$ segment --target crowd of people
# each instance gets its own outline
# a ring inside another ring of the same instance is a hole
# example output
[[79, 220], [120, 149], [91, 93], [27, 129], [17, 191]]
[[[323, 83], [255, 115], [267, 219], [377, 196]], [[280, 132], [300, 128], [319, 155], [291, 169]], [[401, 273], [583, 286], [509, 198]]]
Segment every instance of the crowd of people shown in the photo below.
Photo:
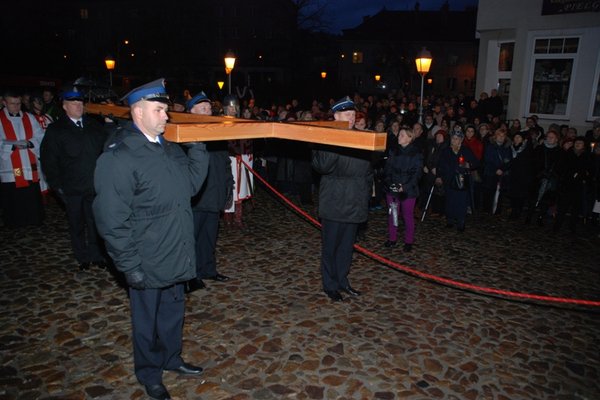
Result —
[[[448, 97], [428, 97], [423, 99], [423, 111], [419, 114], [419, 97], [392, 93], [387, 96], [362, 96], [356, 93], [352, 98], [356, 111], [354, 129], [388, 133], [387, 148], [384, 153], [373, 154], [372, 164], [375, 174], [371, 210], [388, 207], [391, 221], [396, 224], [396, 209], [403, 213], [412, 206], [397, 207], [399, 197], [415, 198], [415, 212], [446, 216], [447, 225], [464, 231], [467, 215], [477, 211], [499, 215], [506, 210], [510, 219], [530, 223], [534, 220], [540, 226], [551, 222], [554, 232], [561, 229], [566, 215], [570, 215], [569, 229], [574, 232], [583, 225], [598, 226], [598, 212], [594, 210], [600, 197], [599, 187], [600, 171], [600, 120], [594, 121], [587, 132], [579, 132], [573, 126], [552, 124], [545, 128], [539, 125], [537, 115], [528, 116], [521, 124], [521, 119], [505, 120], [503, 113], [503, 103], [495, 89], [489, 95], [484, 92], [476, 99], [460, 95]], [[254, 165], [260, 170], [262, 165], [268, 166], [265, 174], [276, 186], [289, 193], [298, 194], [302, 203], [310, 203], [312, 199], [307, 188], [316, 187], [318, 176], [311, 175], [309, 163], [310, 147], [303, 144], [291, 146], [280, 144], [255, 142], [254, 157], [261, 162]], [[295, 99], [286, 104], [260, 108], [252, 98], [241, 102], [241, 117], [251, 119], [286, 122], [288, 121], [332, 120], [334, 99], [325, 104], [314, 99], [310, 105], [303, 106]], [[398, 151], [407, 146], [398, 145], [405, 135], [410, 135], [409, 151], [420, 153], [422, 166], [411, 178], [410, 191], [399, 195], [389, 174], [394, 172], [386, 167], [390, 158], [398, 160]], [[391, 228], [386, 246], [394, 246], [397, 239]], [[409, 234], [405, 239], [405, 250], [410, 251], [412, 241]], [[220, 114], [220, 103], [214, 102], [215, 116]]]
[[[552, 124], [544, 130], [533, 115], [524, 122], [502, 120], [503, 104], [496, 91], [482, 94], [478, 100], [461, 96], [424, 98], [419, 113], [418, 97], [394, 93], [384, 96], [354, 96], [303, 107], [298, 101], [262, 108], [253, 100], [228, 96], [222, 101], [212, 101], [203, 91], [191, 97], [189, 91], [171, 101], [162, 78], [132, 90], [124, 98], [132, 116], [130, 122], [84, 114], [84, 95], [74, 87], [61, 92], [59, 103], [51, 90], [27, 95], [10, 89], [3, 93], [0, 114], [0, 167], [2, 219], [7, 228], [41, 224], [44, 217], [44, 200], [51, 189], [66, 211], [73, 252], [82, 272], [94, 265], [105, 269], [111, 262], [125, 277], [131, 304], [135, 374], [153, 399], [171, 398], [162, 381], [163, 370], [196, 376], [204, 370], [181, 359], [184, 294], [206, 287], [203, 278], [226, 283], [230, 278], [217, 272], [215, 253], [221, 213], [228, 224], [242, 228], [243, 201], [253, 198], [253, 180], [247, 166], [253, 167], [277, 188], [308, 205], [313, 203], [313, 194], [318, 186], [319, 216], [322, 222], [321, 270], [323, 290], [332, 301], [343, 301], [342, 292], [353, 297], [362, 294], [348, 282], [354, 242], [360, 238], [372, 211], [387, 209], [388, 235], [381, 244], [389, 249], [397, 246], [400, 221], [404, 221], [403, 251], [413, 250], [417, 218], [429, 215], [445, 216], [446, 225], [464, 232], [469, 213], [483, 212], [541, 225], [553, 220], [552, 229], [558, 232], [569, 214], [569, 228], [574, 233], [583, 222], [597, 234], [600, 209], [600, 120], [594, 122], [590, 130], [581, 136], [573, 126]], [[347, 124], [347, 129], [387, 133], [386, 151], [376, 152], [270, 139], [240, 140], [178, 145], [162, 138], [171, 111], [203, 115], [222, 115], [279, 122], [333, 120]]]
[[[387, 207], [396, 224], [396, 211], [404, 212], [409, 206], [397, 207], [398, 193], [394, 193], [386, 168], [387, 160], [402, 147], [398, 142], [402, 132], [410, 134], [410, 150], [422, 154], [421, 167], [409, 195], [415, 199], [414, 212], [446, 216], [448, 225], [454, 225], [460, 230], [464, 230], [466, 215], [478, 211], [500, 214], [506, 206], [510, 211], [509, 218], [544, 224], [552, 218], [555, 231], [560, 229], [568, 213], [570, 217], [569, 229], [576, 230], [580, 222], [597, 223], [597, 214], [592, 212], [598, 198], [598, 143], [600, 139], [600, 122], [596, 120], [587, 132], [577, 132], [576, 128], [565, 125], [552, 124], [545, 129], [539, 125], [536, 115], [528, 116], [521, 124], [521, 119], [503, 120], [503, 102], [495, 89], [489, 95], [484, 92], [476, 99], [461, 95], [444, 97], [432, 95], [423, 99], [423, 110], [419, 114], [419, 97], [396, 92], [383, 96], [355, 94], [352, 99], [356, 112], [354, 129], [388, 133], [387, 151], [372, 155], [372, 166], [375, 173], [371, 210]], [[310, 145], [303, 143], [288, 144], [270, 139], [229, 143], [233, 173], [240, 171], [233, 179], [244, 181], [234, 191], [234, 200], [225, 211], [225, 220], [242, 227], [242, 201], [251, 197], [253, 183], [251, 174], [245, 172], [244, 164], [250, 163], [282, 191], [298, 195], [301, 203], [312, 204], [312, 193], [318, 182], [318, 176], [310, 165]], [[210, 100], [202, 91], [211, 115], [233, 115], [248, 119], [285, 122], [334, 119], [333, 98], [324, 103], [314, 99], [310, 104], [300, 104], [296, 98], [285, 104], [260, 105], [254, 98], [239, 99], [229, 96], [222, 100]], [[61, 105], [51, 88], [39, 92], [23, 93], [8, 91], [3, 101], [5, 112], [9, 107], [8, 98], [20, 99], [19, 107], [37, 120], [43, 131], [68, 110]], [[171, 94], [170, 111], [189, 112], [190, 92], [186, 90], [181, 94]], [[37, 176], [43, 201], [48, 189], [45, 174], [41, 173]], [[35, 147], [37, 133], [30, 142], [34, 147], [26, 151], [35, 154], [39, 153], [41, 142]], [[395, 246], [396, 236], [392, 228], [386, 246]], [[5, 223], [12, 226], [20, 223], [6, 220], [14, 213], [4, 213]], [[39, 223], [44, 216], [41, 209], [35, 222]], [[49, 156], [48, 168], [57, 169]], [[457, 191], [455, 183], [462, 180], [464, 184]], [[63, 187], [53, 190], [63, 196]], [[43, 172], [38, 159], [36, 169]], [[449, 160], [448, 152], [455, 154]], [[412, 244], [409, 237], [405, 244]]]

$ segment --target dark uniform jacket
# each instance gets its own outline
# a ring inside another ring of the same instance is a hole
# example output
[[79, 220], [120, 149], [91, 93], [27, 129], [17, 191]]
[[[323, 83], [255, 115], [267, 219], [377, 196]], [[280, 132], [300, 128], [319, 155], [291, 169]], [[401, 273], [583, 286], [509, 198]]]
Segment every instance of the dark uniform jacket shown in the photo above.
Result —
[[49, 125], [42, 141], [40, 151], [41, 161], [46, 179], [51, 188], [67, 195], [79, 195], [93, 192], [93, 178], [97, 159], [102, 152], [104, 144], [107, 138], [107, 134], [102, 126], [95, 119], [83, 115], [83, 128], [77, 127], [70, 118], [64, 116], [57, 121]]
[[94, 181], [97, 194], [93, 206], [98, 231], [105, 240], [107, 249], [117, 268], [124, 273], [144, 272], [146, 288], [161, 288], [196, 277], [193, 221], [190, 198], [197, 193], [205, 179], [208, 167], [208, 155], [204, 144], [198, 143], [190, 148], [187, 157], [178, 144], [166, 142], [163, 147], [156, 143], [151, 143], [132, 123], [128, 123], [117, 135], [116, 139], [98, 159]]
[[313, 150], [312, 166], [321, 176], [319, 195], [319, 217], [337, 222], [352, 223], [361, 223], [367, 220], [368, 214], [368, 205], [372, 190], [373, 174], [370, 162], [370, 155], [360, 151], [348, 149], [338, 149], [331, 151], [323, 147], [323, 150]]
[[387, 187], [393, 184], [401, 184], [403, 189], [403, 196], [409, 198], [415, 198], [419, 196], [419, 191], [418, 187], [423, 168], [423, 156], [420, 149], [413, 142], [405, 147], [399, 145], [395, 150], [391, 151], [385, 166], [384, 173], [384, 181]]
[[209, 155], [209, 165], [208, 174], [205, 181], [197, 195], [192, 198], [192, 204], [194, 211], [220, 212], [224, 210], [227, 202], [232, 199], [234, 183], [233, 176], [231, 170], [231, 161], [227, 147], [227, 142], [210, 142], [206, 145]]

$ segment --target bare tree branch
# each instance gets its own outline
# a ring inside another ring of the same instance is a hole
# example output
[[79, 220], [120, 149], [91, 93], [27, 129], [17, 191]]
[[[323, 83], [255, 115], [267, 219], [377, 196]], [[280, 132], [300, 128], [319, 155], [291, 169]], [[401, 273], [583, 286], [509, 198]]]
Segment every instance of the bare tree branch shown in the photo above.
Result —
[[330, 26], [330, 24], [326, 17], [327, 13], [326, 11], [330, 4], [330, 0], [291, 0], [296, 12], [296, 19], [298, 28], [310, 31], [326, 31]]

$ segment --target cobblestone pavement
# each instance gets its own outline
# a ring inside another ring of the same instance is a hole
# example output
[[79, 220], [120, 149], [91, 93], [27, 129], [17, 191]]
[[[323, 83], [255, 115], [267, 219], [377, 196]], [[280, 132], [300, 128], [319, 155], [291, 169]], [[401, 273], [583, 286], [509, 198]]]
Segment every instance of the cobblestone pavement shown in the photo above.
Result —
[[[208, 289], [188, 295], [184, 335], [184, 360], [206, 367], [201, 378], [182, 378], [166, 371], [163, 381], [175, 399], [600, 399], [600, 309], [573, 306], [558, 306], [489, 297], [434, 284], [393, 270], [356, 253], [349, 280], [364, 295], [334, 304], [321, 292], [319, 266], [320, 232], [263, 191], [258, 189], [254, 210], [247, 212], [245, 230], [222, 226], [218, 250], [219, 271], [235, 279], [226, 283], [207, 282]], [[71, 254], [66, 223], [59, 207], [51, 202], [45, 227], [10, 231], [0, 226], [0, 277], [0, 399], [146, 399], [146, 395], [133, 376], [128, 298], [112, 272], [98, 269], [80, 273]], [[470, 216], [464, 234], [446, 228], [443, 220], [434, 217], [417, 224], [416, 246], [408, 256], [400, 248], [384, 249], [386, 213], [373, 213], [363, 246], [420, 271], [477, 284], [510, 290], [600, 301], [600, 256], [598, 239], [572, 235], [565, 231], [553, 236], [547, 229], [483, 215]]]

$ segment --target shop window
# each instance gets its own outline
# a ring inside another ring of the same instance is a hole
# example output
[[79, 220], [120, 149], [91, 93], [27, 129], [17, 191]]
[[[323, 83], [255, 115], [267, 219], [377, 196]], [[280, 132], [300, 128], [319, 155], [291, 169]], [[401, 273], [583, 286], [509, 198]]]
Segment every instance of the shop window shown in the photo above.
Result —
[[564, 116], [568, 114], [570, 94], [572, 87], [572, 75], [575, 58], [578, 47], [579, 38], [548, 38], [535, 40], [532, 79], [528, 113], [533, 114], [542, 114], [550, 116]]

